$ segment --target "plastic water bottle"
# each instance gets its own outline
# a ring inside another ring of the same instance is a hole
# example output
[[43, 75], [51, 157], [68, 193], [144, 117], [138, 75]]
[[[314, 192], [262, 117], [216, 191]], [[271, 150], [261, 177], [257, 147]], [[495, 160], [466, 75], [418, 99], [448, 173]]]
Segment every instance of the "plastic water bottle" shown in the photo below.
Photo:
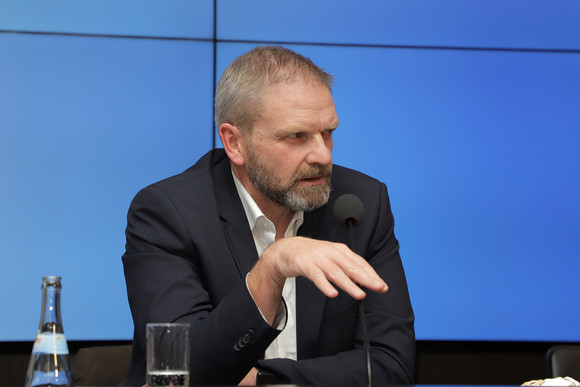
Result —
[[67, 342], [63, 328], [60, 307], [61, 278], [56, 276], [43, 277], [42, 288], [42, 306], [40, 323], [27, 371], [25, 387], [39, 387], [74, 386]]

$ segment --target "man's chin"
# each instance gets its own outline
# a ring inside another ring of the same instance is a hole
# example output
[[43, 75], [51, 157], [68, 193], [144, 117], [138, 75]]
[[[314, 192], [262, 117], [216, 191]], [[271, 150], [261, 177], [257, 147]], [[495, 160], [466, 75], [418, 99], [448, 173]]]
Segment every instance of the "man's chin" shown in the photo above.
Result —
[[294, 211], [302, 210], [306, 212], [310, 212], [323, 206], [327, 203], [330, 195], [330, 186], [326, 184], [321, 185], [317, 185], [300, 189], [291, 196], [287, 198], [287, 206]]

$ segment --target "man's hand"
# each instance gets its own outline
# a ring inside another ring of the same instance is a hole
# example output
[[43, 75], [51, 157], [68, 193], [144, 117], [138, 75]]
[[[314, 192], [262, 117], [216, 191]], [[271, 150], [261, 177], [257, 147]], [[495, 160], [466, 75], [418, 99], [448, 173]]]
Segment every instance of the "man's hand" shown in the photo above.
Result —
[[239, 386], [255, 386], [257, 381], [257, 373], [258, 371], [254, 366], [238, 385]]
[[357, 300], [363, 299], [366, 295], [361, 286], [382, 294], [388, 290], [388, 286], [364, 259], [350, 250], [347, 246], [343, 244], [300, 237], [293, 237], [278, 240], [266, 249], [248, 276], [248, 285], [251, 293], [256, 303], [270, 324], [272, 324], [280, 303], [282, 291], [286, 278], [301, 276], [308, 278], [328, 297], [335, 298], [338, 292], [332, 284], [336, 285]]

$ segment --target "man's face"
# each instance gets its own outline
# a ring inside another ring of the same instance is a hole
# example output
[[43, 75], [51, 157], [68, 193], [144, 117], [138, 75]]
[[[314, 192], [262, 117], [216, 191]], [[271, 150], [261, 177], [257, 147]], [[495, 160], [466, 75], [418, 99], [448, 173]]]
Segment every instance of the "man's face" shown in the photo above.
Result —
[[264, 106], [250, 134], [246, 136], [246, 156], [245, 165], [248, 176], [261, 196], [284, 208], [294, 211], [302, 210], [311, 211], [324, 205], [328, 200], [331, 188], [332, 154], [332, 132], [338, 125], [338, 120], [330, 91], [325, 85], [301, 82], [286, 84], [276, 84], [267, 89], [264, 98]]

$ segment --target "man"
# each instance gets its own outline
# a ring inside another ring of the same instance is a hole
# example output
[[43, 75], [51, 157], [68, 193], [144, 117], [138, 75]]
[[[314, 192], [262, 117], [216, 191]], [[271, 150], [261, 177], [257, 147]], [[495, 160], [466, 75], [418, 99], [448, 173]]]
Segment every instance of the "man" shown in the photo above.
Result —
[[[210, 151], [187, 171], [143, 189], [133, 200], [128, 216], [126, 253], [123, 257], [129, 300], [135, 325], [132, 363], [128, 382], [137, 386], [145, 381], [145, 326], [146, 322], [171, 321], [191, 323], [191, 384], [255, 384], [259, 369], [272, 373], [278, 382], [300, 384], [367, 384], [365, 356], [356, 300], [363, 300], [372, 360], [373, 382], [384, 384], [412, 384], [414, 371], [414, 321], [385, 185], [356, 171], [332, 165], [332, 134], [339, 124], [331, 93], [332, 77], [300, 55], [281, 47], [259, 47], [235, 60], [224, 72], [216, 93], [216, 122], [224, 149]], [[349, 234], [333, 218], [333, 202], [343, 193], [356, 194], [365, 205], [365, 219], [357, 226], [355, 252], [348, 249]]]

